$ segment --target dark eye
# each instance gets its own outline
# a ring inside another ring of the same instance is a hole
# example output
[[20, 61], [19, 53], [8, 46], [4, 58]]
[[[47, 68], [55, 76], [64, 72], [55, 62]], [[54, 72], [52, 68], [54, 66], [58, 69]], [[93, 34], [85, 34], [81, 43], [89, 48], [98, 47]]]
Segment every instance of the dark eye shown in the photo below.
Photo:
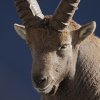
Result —
[[62, 50], [66, 49], [66, 48], [68, 44], [62, 44], [64, 45], [59, 46], [58, 50]]

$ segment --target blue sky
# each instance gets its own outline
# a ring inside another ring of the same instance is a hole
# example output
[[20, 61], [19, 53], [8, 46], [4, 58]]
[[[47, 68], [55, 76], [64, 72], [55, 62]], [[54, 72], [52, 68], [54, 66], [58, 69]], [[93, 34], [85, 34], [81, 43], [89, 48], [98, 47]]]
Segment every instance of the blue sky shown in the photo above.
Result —
[[[21, 21], [18, 16], [15, 9], [14, 0], [2, 0], [0, 3], [0, 100], [39, 100], [40, 97], [38, 93], [32, 88], [31, 79], [31, 61], [32, 61], [30, 52], [25, 43], [23, 40], [21, 40], [19, 36], [18, 37], [16, 33], [14, 30], [13, 25], [16, 21], [16, 23], [21, 23]], [[95, 20], [97, 23], [96, 35], [100, 36], [100, 10], [100, 1], [98, 0], [81, 0], [81, 2], [78, 10], [74, 17], [74, 20], [81, 24], [84, 24], [93, 20]], [[42, 10], [45, 15], [53, 13], [55, 8], [56, 8], [58, 3], [61, 0], [38, 0]]]

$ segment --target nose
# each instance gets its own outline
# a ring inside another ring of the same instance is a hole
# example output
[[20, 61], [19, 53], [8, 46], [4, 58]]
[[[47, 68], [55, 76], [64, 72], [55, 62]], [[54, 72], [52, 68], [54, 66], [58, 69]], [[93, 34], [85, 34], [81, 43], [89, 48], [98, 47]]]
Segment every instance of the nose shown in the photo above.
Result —
[[47, 77], [45, 76], [35, 76], [37, 77], [33, 77], [35, 78], [33, 79], [36, 86], [38, 87], [45, 86], [45, 85], [47, 81]]

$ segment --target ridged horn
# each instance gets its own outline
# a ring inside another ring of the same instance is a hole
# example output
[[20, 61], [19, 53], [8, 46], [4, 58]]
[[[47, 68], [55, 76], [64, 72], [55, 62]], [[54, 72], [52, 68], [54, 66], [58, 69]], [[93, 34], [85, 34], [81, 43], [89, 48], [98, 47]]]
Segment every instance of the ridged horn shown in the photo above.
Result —
[[33, 22], [37, 20], [35, 19], [43, 19], [44, 17], [44, 15], [43, 15], [41, 10], [37, 2], [37, 0], [15, 0], [16, 7], [17, 11], [19, 14], [20, 18], [24, 21], [24, 25], [27, 27], [31, 26], [35, 23]]
[[62, 30], [68, 25], [70, 20], [72, 20], [72, 16], [73, 17], [75, 12], [78, 8], [78, 6], [80, 2], [80, 0], [61, 0], [61, 1], [58, 6], [53, 15], [51, 22], [52, 26], [57, 30]]

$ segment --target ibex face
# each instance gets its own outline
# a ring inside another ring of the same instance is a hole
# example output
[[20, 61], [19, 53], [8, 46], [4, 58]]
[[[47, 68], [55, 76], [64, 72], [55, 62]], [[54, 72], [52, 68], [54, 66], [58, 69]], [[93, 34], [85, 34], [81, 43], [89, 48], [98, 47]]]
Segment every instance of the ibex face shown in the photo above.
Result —
[[[71, 19], [79, 2], [79, 0], [70, 0], [72, 1], [66, 0], [62, 0], [55, 14], [51, 17], [45, 18], [42, 14], [38, 6], [35, 7], [37, 8], [34, 8], [34, 3], [37, 5], [37, 2], [34, 0], [33, 1], [29, 0], [25, 1], [26, 0], [16, 0], [16, 5], [19, 10], [17, 11], [21, 13], [21, 18], [24, 20], [25, 26], [15, 24], [15, 28], [18, 33], [28, 44], [31, 50], [32, 54], [33, 61], [32, 68], [32, 81], [34, 86], [39, 92], [47, 94], [55, 94], [61, 81], [67, 77], [69, 77], [71, 80], [74, 76], [75, 72], [75, 63], [77, 59], [77, 53], [79, 44], [88, 36], [92, 33], [94, 32], [96, 26], [95, 22], [92, 22], [81, 27], [75, 28], [74, 26], [76, 25], [73, 21], [72, 23]], [[28, 6], [28, 2], [30, 5], [30, 7], [33, 13], [32, 15]], [[22, 8], [22, 7], [26, 7], [27, 8]], [[29, 14], [28, 16], [26, 15]], [[31, 16], [34, 15], [33, 17]], [[65, 4], [66, 2], [66, 6]], [[66, 12], [67, 10], [67, 14]]]

